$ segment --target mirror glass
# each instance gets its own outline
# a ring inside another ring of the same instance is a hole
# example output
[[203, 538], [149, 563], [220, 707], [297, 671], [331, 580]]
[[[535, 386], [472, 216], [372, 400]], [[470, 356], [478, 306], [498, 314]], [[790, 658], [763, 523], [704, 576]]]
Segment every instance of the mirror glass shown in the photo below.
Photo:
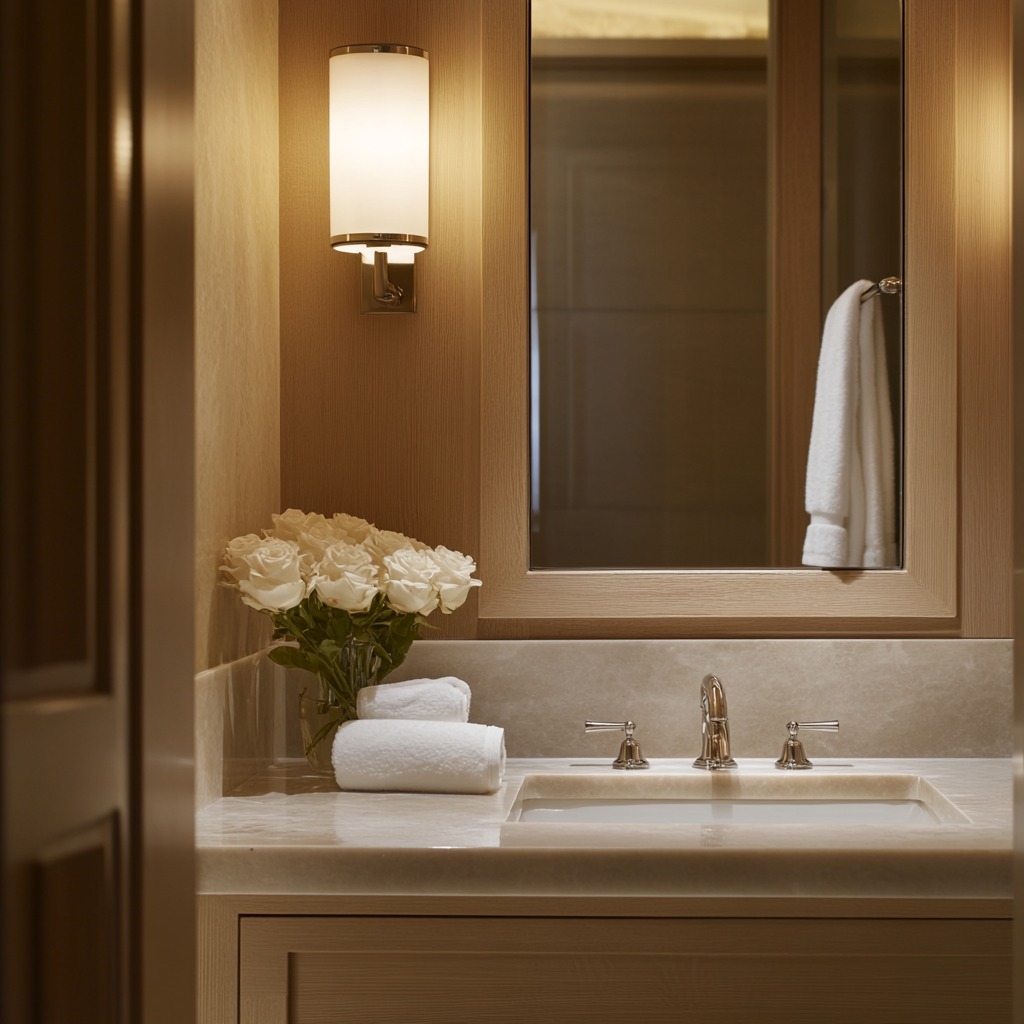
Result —
[[[773, 302], [771, 162], [772, 146], [800, 145], [800, 132], [779, 133], [779, 111], [773, 111], [773, 51], [767, 0], [532, 0], [530, 119], [531, 295], [531, 565], [534, 569], [799, 567], [801, 556], [773, 560], [772, 461], [797, 460], [802, 489], [811, 437], [805, 435], [791, 452], [770, 452], [772, 387], [769, 326]], [[901, 275], [902, 46], [900, 0], [822, 0], [819, 153], [811, 154], [821, 167], [821, 259], [808, 266], [801, 286], [820, 296], [822, 315], [856, 283]], [[886, 486], [889, 527], [898, 527], [901, 438], [901, 299], [895, 294], [860, 302], [860, 349], [880, 356], [870, 392], [877, 399], [873, 424], [853, 432], [859, 413], [825, 426], [846, 439], [843, 472], [862, 429], [893, 436]], [[852, 541], [833, 565], [899, 565], [898, 544], [862, 561]], [[857, 499], [872, 512], [875, 459], [864, 456]], [[836, 402], [819, 385], [814, 417], [834, 414]], [[862, 363], [844, 385], [854, 395], [870, 366]], [[854, 534], [860, 526], [822, 521], [827, 544], [833, 527]], [[785, 324], [773, 344], [787, 344]]]

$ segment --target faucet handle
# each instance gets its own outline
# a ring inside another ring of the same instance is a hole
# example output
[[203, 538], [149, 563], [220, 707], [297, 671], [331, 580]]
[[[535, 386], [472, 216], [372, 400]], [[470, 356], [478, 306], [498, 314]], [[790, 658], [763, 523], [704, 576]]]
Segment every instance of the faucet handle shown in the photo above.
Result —
[[796, 737], [799, 729], [820, 731], [839, 732], [839, 720], [824, 721], [799, 723], [793, 720], [787, 723], [788, 735], [779, 759], [775, 763], [776, 768], [782, 770], [799, 770], [812, 768], [813, 764], [806, 756], [802, 742]]
[[612, 764], [612, 768], [627, 770], [649, 769], [649, 763], [643, 755], [638, 742], [634, 737], [635, 723], [629, 720], [616, 723], [588, 721], [584, 723], [585, 732], [589, 733], [601, 731], [625, 731], [625, 738], [621, 744], [618, 757]]

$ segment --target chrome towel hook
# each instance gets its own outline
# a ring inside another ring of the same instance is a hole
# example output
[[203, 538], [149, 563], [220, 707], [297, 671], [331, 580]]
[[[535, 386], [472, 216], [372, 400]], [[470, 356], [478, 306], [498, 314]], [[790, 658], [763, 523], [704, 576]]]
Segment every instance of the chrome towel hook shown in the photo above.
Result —
[[882, 279], [864, 291], [859, 298], [861, 303], [878, 294], [885, 294], [889, 295], [902, 293], [903, 286], [903, 282], [901, 278], [894, 276], [890, 276]]

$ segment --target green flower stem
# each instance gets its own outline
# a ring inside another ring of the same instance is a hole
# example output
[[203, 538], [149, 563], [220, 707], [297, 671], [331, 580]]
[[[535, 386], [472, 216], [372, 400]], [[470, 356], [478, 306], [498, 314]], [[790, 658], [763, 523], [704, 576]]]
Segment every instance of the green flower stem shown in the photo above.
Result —
[[[277, 664], [310, 672], [320, 679], [321, 714], [337, 707], [336, 722], [358, 718], [356, 701], [359, 689], [380, 682], [403, 662], [426, 619], [420, 614], [399, 612], [387, 604], [383, 594], [377, 594], [366, 612], [350, 613], [325, 605], [314, 591], [295, 608], [269, 614], [274, 624], [273, 640], [296, 643], [272, 648], [268, 656]], [[312, 747], [330, 732], [329, 724], [314, 741]]]

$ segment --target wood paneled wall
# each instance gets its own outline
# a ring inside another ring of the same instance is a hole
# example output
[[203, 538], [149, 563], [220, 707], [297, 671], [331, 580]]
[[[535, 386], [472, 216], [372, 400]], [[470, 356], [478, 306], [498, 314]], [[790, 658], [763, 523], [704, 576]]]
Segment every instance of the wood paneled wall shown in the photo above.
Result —
[[261, 647], [269, 637], [268, 621], [245, 608], [233, 593], [217, 585], [223, 545], [234, 536], [269, 526], [271, 513], [279, 510], [279, 349], [277, 0], [207, 0], [196, 7], [196, 593], [196, 672], [238, 658]]
[[[907, 211], [913, 246], [907, 269], [917, 285], [907, 298], [912, 388], [908, 388], [909, 426], [925, 424], [907, 451], [907, 568], [884, 576], [801, 573], [751, 576], [747, 591], [717, 573], [695, 590], [693, 580], [637, 578], [637, 595], [625, 599], [621, 579], [610, 580], [598, 617], [588, 610], [602, 579], [578, 574], [564, 581], [527, 572], [523, 553], [528, 413], [525, 385], [525, 238], [525, 6], [515, 0], [453, 0], [449, 3], [293, 0], [280, 6], [280, 506], [323, 512], [348, 511], [437, 544], [459, 548], [482, 559], [483, 589], [442, 625], [438, 636], [749, 635], [1008, 635], [1008, 442], [1006, 232], [986, 230], [1006, 205], [1008, 166], [1003, 149], [1008, 62], [998, 23], [1009, 21], [1007, 0], [957, 0], [929, 35], [924, 15], [913, 21], [911, 55], [936, 54], [935, 30], [956, 40], [957, 100], [921, 93], [910, 141], [914, 166], [937, 184]], [[358, 259], [333, 252], [328, 245], [327, 64], [333, 45], [371, 41], [411, 43], [431, 52], [431, 248], [417, 260], [419, 313], [408, 316], [371, 316], [358, 313]], [[957, 242], [944, 250], [943, 268], [963, 264], [960, 308], [947, 309], [957, 289], [943, 289], [928, 237], [957, 218]], [[980, 158], [986, 163], [984, 188], [975, 188], [971, 169]], [[647, 617], [637, 624], [621, 620], [623, 606]], [[958, 206], [942, 201], [955, 177]], [[934, 142], [942, 132], [958, 140], [954, 148]], [[991, 160], [979, 136], [992, 129]], [[925, 63], [945, 73], [950, 61]], [[973, 278], [993, 269], [980, 288]], [[928, 416], [931, 401], [942, 417]]]
[[[473, 553], [478, 552], [479, 462], [479, 391], [482, 291], [499, 285], [481, 280], [481, 26], [483, 5], [477, 0], [451, 0], [442, 5], [399, 0], [387, 3], [293, 0], [280, 8], [281, 330], [281, 504], [324, 513], [349, 512], [424, 540]], [[359, 265], [357, 256], [335, 253], [328, 243], [328, 58], [331, 47], [364, 41], [413, 44], [429, 51], [431, 97], [430, 244], [416, 262], [418, 312], [410, 315], [364, 315], [359, 312]], [[473, 636], [475, 601], [438, 624], [446, 636]]]

